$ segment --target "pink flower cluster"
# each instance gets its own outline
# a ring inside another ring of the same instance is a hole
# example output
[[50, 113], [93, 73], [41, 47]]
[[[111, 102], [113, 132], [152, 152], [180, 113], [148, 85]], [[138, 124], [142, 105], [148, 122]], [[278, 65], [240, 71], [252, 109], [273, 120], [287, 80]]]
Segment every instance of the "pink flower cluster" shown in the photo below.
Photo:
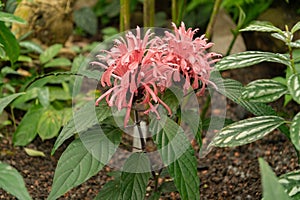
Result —
[[[97, 55], [98, 61], [91, 62], [94, 65], [98, 65], [105, 69], [101, 79], [101, 85], [111, 87], [96, 100], [96, 106], [105, 97], [109, 106], [116, 106], [118, 110], [126, 108], [126, 113], [123, 126], [127, 126], [130, 116], [130, 112], [135, 103], [144, 104], [148, 105], [145, 113], [154, 112], [159, 119], [160, 117], [157, 108], [159, 104], [165, 107], [169, 114], [172, 115], [170, 107], [162, 101], [158, 95], [162, 93], [175, 82], [185, 81], [183, 89], [186, 93], [191, 86], [194, 89], [200, 89], [197, 95], [203, 95], [207, 84], [213, 84], [209, 79], [212, 64], [219, 60], [220, 55], [215, 53], [207, 53], [207, 49], [214, 44], [208, 43], [204, 36], [193, 38], [196, 31], [189, 28], [187, 31], [183, 22], [178, 29], [174, 23], [173, 25], [175, 34], [166, 31], [164, 38], [153, 37], [154, 34], [148, 30], [143, 38], [141, 38], [140, 28], [137, 27], [135, 36], [132, 32], [128, 32], [125, 39], [121, 38], [115, 41], [115, 45], [108, 51], [104, 51], [104, 55]], [[113, 84], [110, 80], [113, 79]]]

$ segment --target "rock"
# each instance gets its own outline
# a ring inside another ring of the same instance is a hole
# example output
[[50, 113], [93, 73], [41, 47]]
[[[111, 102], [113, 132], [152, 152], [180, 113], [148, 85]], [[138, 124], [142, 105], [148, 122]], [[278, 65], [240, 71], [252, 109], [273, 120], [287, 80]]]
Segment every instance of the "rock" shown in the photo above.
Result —
[[68, 38], [72, 34], [73, 30], [72, 8], [74, 0], [58, 0], [54, 1], [40, 0], [23, 0], [17, 7], [14, 14], [22, 18], [28, 22], [24, 25], [20, 24], [12, 24], [12, 30], [16, 35], [17, 39], [31, 32], [29, 38], [35, 38], [43, 44], [49, 45], [57, 43], [65, 43]]

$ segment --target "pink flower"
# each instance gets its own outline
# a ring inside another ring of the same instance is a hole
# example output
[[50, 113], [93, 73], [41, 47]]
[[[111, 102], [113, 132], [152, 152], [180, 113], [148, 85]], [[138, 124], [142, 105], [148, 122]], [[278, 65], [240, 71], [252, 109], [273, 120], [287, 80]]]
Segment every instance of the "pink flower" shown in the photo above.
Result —
[[[198, 29], [193, 30], [193, 32], [191, 28], [186, 29], [183, 21], [178, 29], [174, 23], [173, 24], [175, 34], [169, 32], [165, 32], [165, 36], [161, 41], [167, 43], [167, 45], [163, 45], [162, 47], [164, 54], [162, 58], [161, 62], [167, 64], [173, 68], [177, 69], [174, 73], [174, 80], [179, 82], [180, 78], [180, 73], [185, 79], [184, 90], [187, 91], [191, 83], [193, 89], [197, 89], [201, 87], [199, 95], [204, 95], [205, 88], [208, 83], [214, 85], [209, 79], [210, 77], [210, 73], [212, 69], [211, 65], [219, 60], [220, 54], [212, 53], [208, 53], [206, 50], [212, 47], [213, 43], [207, 43], [207, 40], [204, 35], [200, 37], [193, 39], [195, 33]], [[201, 85], [199, 85], [199, 81], [201, 81]]]
[[[156, 55], [156, 49], [150, 49], [152, 40], [149, 40], [150, 35], [150, 30], [147, 31], [143, 39], [141, 39], [139, 26], [136, 30], [137, 31], [136, 36], [131, 32], [126, 33], [126, 42], [123, 38], [115, 41], [115, 46], [109, 51], [105, 51], [107, 56], [98, 56], [98, 59], [103, 62], [96, 61], [91, 64], [102, 66], [105, 70], [101, 78], [101, 82], [102, 86], [110, 86], [111, 88], [99, 97], [96, 101], [96, 106], [105, 97], [109, 106], [116, 106], [119, 111], [124, 108], [126, 109], [126, 113], [124, 121], [124, 126], [126, 126], [129, 120], [131, 110], [134, 104], [137, 103], [148, 104], [149, 108], [145, 113], [154, 112], [158, 118], [160, 117], [155, 105], [152, 104], [162, 104], [168, 111], [171, 115], [171, 110], [158, 96], [159, 91], [163, 91], [165, 89], [164, 85], [160, 85], [159, 82], [164, 79], [163, 72], [168, 66], [157, 68], [155, 63], [152, 58]], [[111, 80], [112, 76], [114, 78], [114, 82], [112, 85]], [[103, 64], [105, 61], [107, 65]]]
[[168, 105], [163, 102], [159, 97], [161, 94], [175, 82], [184, 81], [183, 91], [187, 92], [191, 85], [193, 89], [200, 89], [198, 95], [203, 95], [207, 84], [213, 84], [209, 79], [212, 68], [211, 65], [217, 61], [220, 55], [215, 53], [208, 53], [207, 50], [214, 44], [208, 43], [204, 36], [193, 38], [196, 31], [190, 28], [186, 30], [183, 22], [178, 29], [173, 23], [174, 33], [166, 32], [164, 38], [152, 38], [149, 29], [141, 39], [140, 27], [137, 27], [135, 36], [132, 32], [128, 32], [125, 39], [121, 38], [115, 41], [115, 45], [108, 51], [102, 51], [106, 54], [96, 56], [100, 60], [92, 62], [92, 64], [100, 66], [105, 69], [100, 81], [102, 86], [109, 86], [110, 88], [96, 100], [96, 105], [105, 98], [109, 106], [116, 106], [118, 110], [126, 109], [124, 124], [125, 127], [129, 121], [131, 109], [137, 104], [144, 104], [149, 107], [144, 113], [154, 112], [158, 118], [161, 118], [157, 109], [159, 104], [165, 107], [171, 116], [171, 111]]

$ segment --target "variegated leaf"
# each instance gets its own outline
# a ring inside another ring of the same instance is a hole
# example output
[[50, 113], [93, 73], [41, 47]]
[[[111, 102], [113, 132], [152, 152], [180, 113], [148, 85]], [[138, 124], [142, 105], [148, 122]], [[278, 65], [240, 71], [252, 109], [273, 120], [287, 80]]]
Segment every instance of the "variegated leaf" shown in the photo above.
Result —
[[287, 86], [277, 81], [268, 79], [261, 79], [252, 82], [247, 85], [242, 93], [242, 98], [252, 100], [250, 101], [257, 102], [263, 102], [265, 103], [272, 102], [278, 99], [282, 96], [287, 93]]
[[253, 22], [248, 26], [243, 29], [239, 30], [242, 31], [251, 31], [268, 32], [273, 32], [282, 33], [283, 31], [273, 25], [272, 23], [264, 21], [255, 21]]
[[[290, 127], [290, 134], [291, 140], [294, 145], [297, 149], [299, 152], [300, 150], [300, 112], [293, 118], [292, 123]], [[300, 185], [299, 186], [300, 188]]]
[[285, 188], [285, 192], [294, 200], [299, 200], [300, 198], [300, 170], [295, 170], [297, 171], [290, 172], [286, 174], [282, 175], [279, 177], [279, 181], [283, 186]]
[[253, 142], [264, 137], [266, 135], [284, 123], [284, 119], [280, 117], [276, 116], [261, 116], [257, 117], [251, 118], [244, 120], [242, 120], [224, 127], [213, 139], [212, 144], [213, 145], [221, 147], [229, 147], [238, 146]]
[[296, 40], [296, 41], [290, 43], [291, 47], [294, 48], [300, 48], [300, 40]]
[[289, 77], [287, 84], [289, 91], [294, 101], [295, 100], [299, 105], [300, 103], [300, 73], [296, 74], [294, 74]]
[[300, 22], [298, 22], [292, 27], [291, 32], [292, 33], [294, 33], [300, 29]]
[[238, 104], [242, 106], [250, 112], [257, 116], [268, 115], [276, 115], [276, 112], [270, 106], [263, 103], [255, 102], [249, 102], [248, 100], [244, 99], [241, 98], [243, 86], [241, 83], [235, 80], [231, 79], [219, 79], [217, 80], [212, 80], [216, 85], [218, 89], [218, 93], [219, 92], [231, 100]]
[[288, 57], [287, 56], [287, 55], [276, 53], [267, 52], [253, 51], [245, 51], [247, 52], [243, 52], [235, 54], [230, 55], [220, 60], [215, 66], [216, 69], [220, 71], [241, 68], [250, 66], [263, 62], [273, 62], [283, 64], [287, 66], [290, 66], [290, 62]]

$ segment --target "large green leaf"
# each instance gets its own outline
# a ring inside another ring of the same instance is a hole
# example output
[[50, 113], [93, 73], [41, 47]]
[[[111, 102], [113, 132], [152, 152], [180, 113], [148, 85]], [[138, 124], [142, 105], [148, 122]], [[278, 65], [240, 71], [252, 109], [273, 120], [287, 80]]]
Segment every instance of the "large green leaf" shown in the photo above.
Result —
[[[52, 155], [56, 151], [59, 146], [66, 140], [71, 137], [75, 134], [83, 131], [86, 130], [91, 127], [95, 124], [99, 123], [108, 117], [111, 116], [111, 111], [104, 99], [104, 101], [100, 102], [98, 107], [96, 107], [92, 101], [89, 102], [82, 106], [79, 110], [74, 112], [73, 114], [73, 118], [64, 126], [57, 139], [52, 150]], [[76, 126], [75, 124], [76, 121]]]
[[247, 52], [243, 52], [227, 56], [221, 59], [215, 66], [216, 69], [221, 71], [225, 70], [241, 68], [250, 66], [263, 62], [272, 62], [279, 63], [283, 64], [287, 66], [290, 66], [290, 62], [288, 57], [287, 56], [287, 55], [276, 53], [267, 52], [253, 51], [245, 51]]
[[264, 21], [254, 21], [251, 23], [246, 27], [240, 30], [241, 31], [251, 31], [268, 32], [272, 32], [283, 33], [283, 31], [273, 25], [272, 23]]
[[13, 135], [13, 141], [14, 145], [19, 146], [24, 146], [28, 144], [36, 137], [39, 121], [44, 111], [44, 108], [39, 105], [33, 107], [29, 110], [27, 112], [22, 119], [15, 132]]
[[62, 47], [62, 44], [55, 44], [49, 47], [42, 53], [41, 53], [39, 58], [41, 63], [43, 64], [49, 61], [57, 55]]
[[145, 198], [146, 190], [146, 189], [150, 175], [150, 162], [146, 154], [142, 153], [133, 153], [126, 161], [123, 167], [123, 171], [121, 177], [121, 189], [122, 199], [140, 200]]
[[212, 144], [213, 145], [221, 147], [231, 147], [238, 146], [250, 143], [259, 139], [260, 139], [284, 123], [284, 119], [280, 117], [276, 116], [261, 116], [242, 120], [237, 122], [229, 125], [225, 127], [219, 132], [216, 135], [213, 139]]
[[104, 164], [100, 162], [90, 154], [84, 145], [81, 140], [77, 139], [71, 143], [65, 151], [61, 156], [58, 163], [57, 167], [55, 171], [51, 192], [48, 198], [50, 200], [58, 198], [72, 188], [82, 183], [97, 173], [103, 168]]
[[285, 192], [294, 200], [299, 200], [300, 198], [300, 170], [296, 170], [280, 176], [278, 181], [282, 184], [285, 189]]
[[113, 180], [112, 180], [106, 183], [98, 194], [95, 198], [94, 200], [121, 200], [121, 182], [120, 178], [118, 178]]
[[287, 82], [287, 85], [290, 93], [293, 98], [293, 100], [297, 102], [299, 105], [300, 103], [300, 73], [296, 74], [294, 74], [290, 76]]
[[79, 139], [77, 139], [71, 143], [59, 159], [57, 167], [55, 171], [51, 192], [48, 198], [50, 200], [55, 199], [62, 195], [69, 190], [74, 187], [82, 183], [100, 171], [103, 167], [109, 161], [111, 157], [115, 152], [120, 142], [121, 136], [121, 132], [118, 128], [108, 126], [100, 131], [98, 128], [94, 129], [90, 129], [83, 134]]
[[282, 96], [287, 93], [287, 86], [277, 81], [268, 79], [261, 79], [252, 82], [247, 85], [242, 93], [242, 97], [251, 101], [256, 102], [261, 102], [265, 103], [272, 102], [278, 99]]
[[0, 46], [4, 49], [6, 54], [11, 62], [12, 63], [16, 62], [19, 56], [20, 50], [20, 48], [17, 40], [10, 30], [4, 23], [0, 21]]
[[26, 93], [23, 92], [21, 93], [17, 93], [1, 98], [0, 99], [0, 114], [2, 113], [4, 108], [7, 106], [14, 100], [18, 97]]
[[262, 177], [263, 197], [264, 200], [291, 200], [287, 194], [285, 192], [283, 186], [279, 183], [277, 178], [276, 176], [266, 161], [265, 161], [261, 158], [259, 158], [259, 161], [260, 169]]
[[56, 136], [57, 136], [62, 124], [62, 119], [58, 112], [54, 109], [50, 107], [50, 108], [44, 111], [40, 117], [38, 126], [37, 131], [42, 140], [50, 139]]
[[292, 123], [290, 127], [290, 134], [291, 140], [294, 145], [299, 152], [300, 150], [300, 111], [299, 113], [295, 115], [292, 121]]
[[154, 134], [154, 140], [157, 145], [164, 164], [168, 166], [168, 170], [170, 175], [174, 178], [174, 182], [176, 187], [181, 195], [181, 199], [200, 199], [199, 188], [199, 179], [197, 175], [197, 161], [194, 155], [194, 152], [181, 127], [173, 121], [166, 116], [162, 116], [160, 120], [155, 119], [157, 118], [152, 119], [149, 127], [152, 134]]
[[17, 170], [12, 167], [11, 166], [0, 161], [0, 187], [9, 193], [10, 193], [19, 199], [26, 200], [30, 200], [31, 198], [25, 186], [24, 180]]

